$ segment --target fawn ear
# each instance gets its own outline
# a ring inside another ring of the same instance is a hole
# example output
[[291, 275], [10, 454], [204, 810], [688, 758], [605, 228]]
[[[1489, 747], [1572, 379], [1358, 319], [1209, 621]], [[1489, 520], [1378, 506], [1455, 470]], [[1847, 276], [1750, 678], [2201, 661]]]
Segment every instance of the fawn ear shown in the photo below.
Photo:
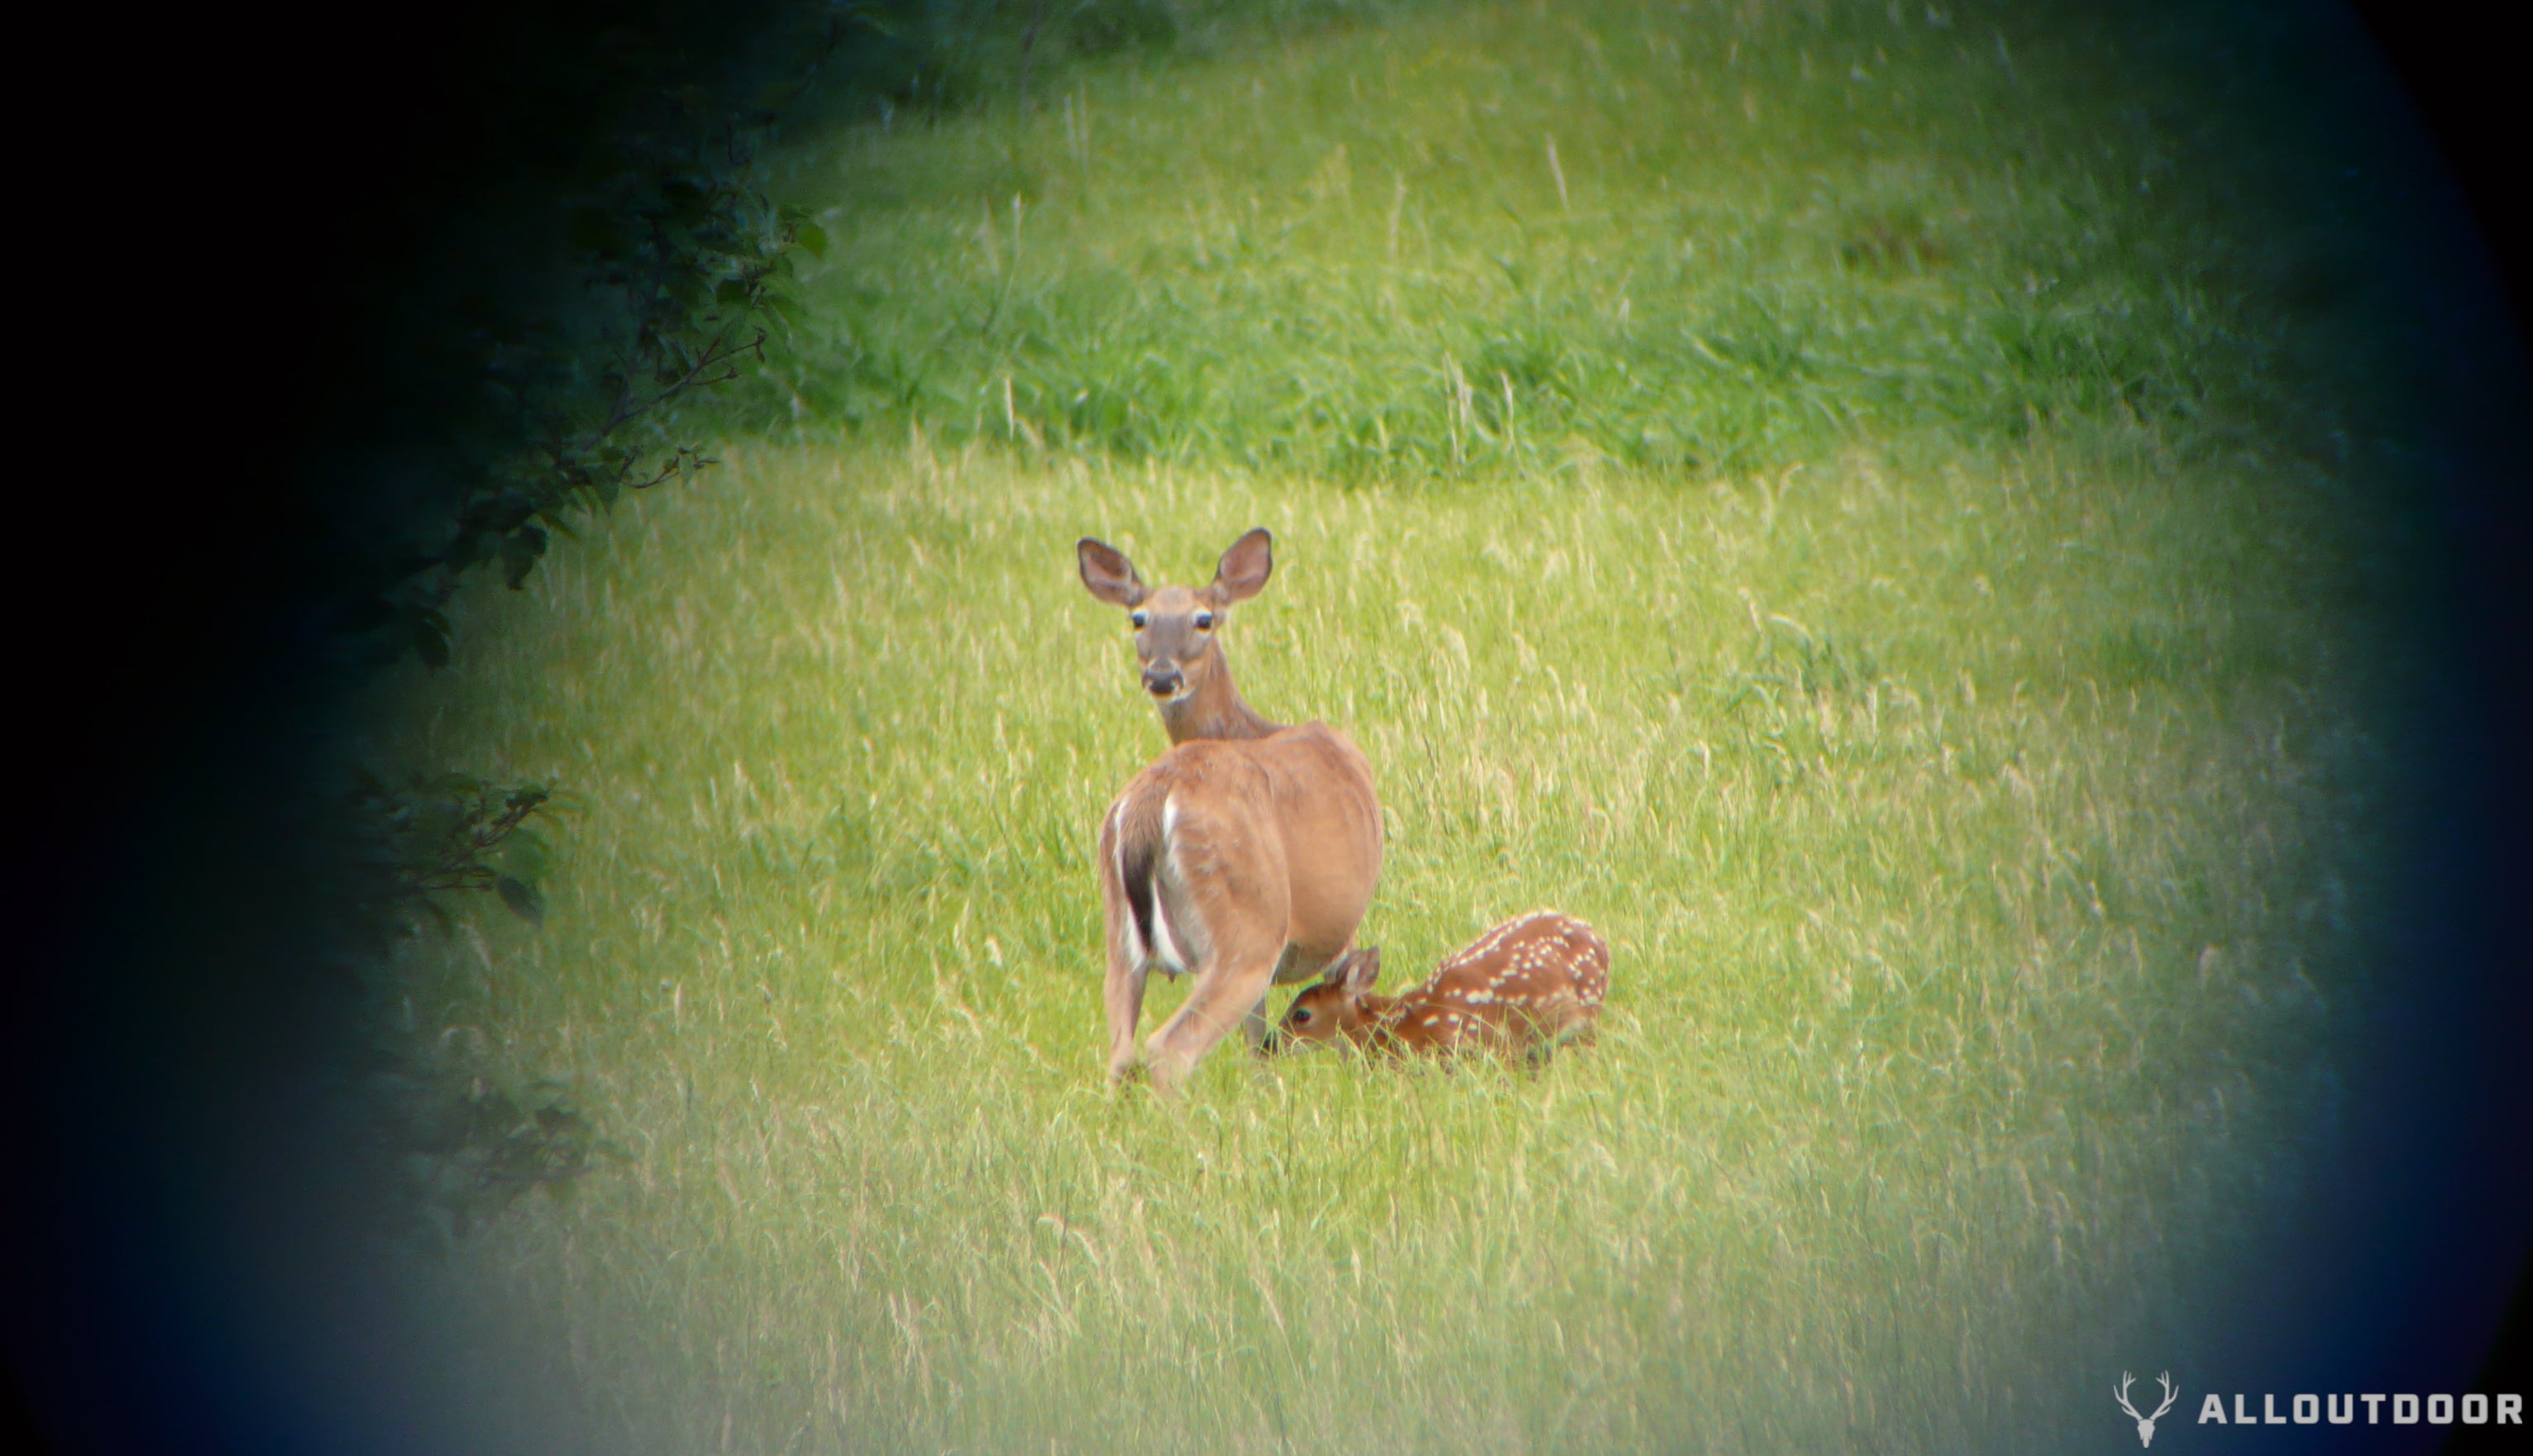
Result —
[[1330, 967], [1326, 974], [1329, 980], [1350, 996], [1358, 996], [1368, 992], [1377, 981], [1380, 973], [1381, 953], [1378, 947], [1355, 949]]
[[1217, 608], [1255, 597], [1267, 582], [1272, 570], [1271, 534], [1264, 527], [1251, 529], [1220, 556], [1214, 581], [1206, 590], [1205, 594]]
[[1122, 553], [1095, 539], [1085, 537], [1077, 543], [1079, 569], [1084, 584], [1093, 597], [1103, 602], [1129, 609], [1139, 606], [1149, 594], [1132, 563]]
[[1361, 949], [1354, 949], [1342, 954], [1325, 965], [1317, 984], [1345, 992], [1357, 962], [1365, 955]]

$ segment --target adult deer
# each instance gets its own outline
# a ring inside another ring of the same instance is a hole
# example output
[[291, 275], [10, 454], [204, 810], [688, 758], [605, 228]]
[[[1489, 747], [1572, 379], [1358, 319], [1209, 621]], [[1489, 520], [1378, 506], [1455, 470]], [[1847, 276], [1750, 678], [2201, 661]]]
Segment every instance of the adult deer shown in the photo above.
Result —
[[1127, 785], [1102, 820], [1097, 852], [1106, 940], [1105, 1001], [1111, 1080], [1127, 1077], [1137, 1065], [1136, 1037], [1148, 972], [1194, 973], [1195, 983], [1183, 1007], [1150, 1036], [1146, 1059], [1155, 1084], [1173, 1089], [1236, 1022], [1258, 1044], [1267, 1029], [1262, 1007], [1269, 985], [1309, 979], [1347, 950], [1371, 899], [1383, 856], [1382, 820], [1369, 765], [1345, 734], [1317, 722], [1288, 728], [1261, 718], [1238, 694], [1218, 638], [1228, 607], [1259, 594], [1273, 569], [1269, 532], [1256, 528], [1226, 550], [1209, 586], [1148, 588], [1127, 556], [1091, 538], [1078, 543], [1079, 574], [1093, 598], [1129, 611], [1145, 690], [1154, 699], [1173, 746]]
[[1381, 969], [1378, 948], [1357, 949], [1327, 967], [1323, 979], [1297, 996], [1277, 1027], [1276, 1044], [1346, 1040], [1364, 1049], [1420, 1054], [1477, 1050], [1542, 1055], [1566, 1042], [1591, 1036], [1609, 981], [1610, 953], [1606, 941], [1587, 924], [1554, 910], [1538, 910], [1503, 922], [1443, 963], [1430, 979], [1393, 998], [1371, 994]]

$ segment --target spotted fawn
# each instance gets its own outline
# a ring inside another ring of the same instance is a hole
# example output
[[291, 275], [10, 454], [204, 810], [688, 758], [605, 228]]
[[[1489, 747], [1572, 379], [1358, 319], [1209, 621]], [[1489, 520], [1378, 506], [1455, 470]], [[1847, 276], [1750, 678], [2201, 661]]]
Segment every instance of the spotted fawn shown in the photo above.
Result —
[[1446, 961], [1427, 981], [1392, 998], [1371, 994], [1380, 972], [1380, 950], [1360, 948], [1341, 958], [1290, 1004], [1278, 1027], [1277, 1044], [1324, 1042], [1342, 1037], [1362, 1048], [1410, 1053], [1485, 1050], [1539, 1056], [1566, 1041], [1590, 1038], [1608, 985], [1609, 948], [1587, 924], [1556, 911], [1540, 910], [1506, 921]]

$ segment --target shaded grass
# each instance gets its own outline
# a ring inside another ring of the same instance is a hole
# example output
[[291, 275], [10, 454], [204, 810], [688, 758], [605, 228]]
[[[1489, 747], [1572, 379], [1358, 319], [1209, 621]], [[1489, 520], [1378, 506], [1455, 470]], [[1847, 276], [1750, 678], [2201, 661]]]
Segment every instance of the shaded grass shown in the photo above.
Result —
[[[566, 1077], [633, 1158], [562, 1202], [525, 1201], [417, 1283], [492, 1359], [448, 1376], [486, 1427], [547, 1449], [2060, 1449], [2124, 1439], [2092, 1377], [2148, 1347], [2180, 1364], [2209, 1336], [2189, 1315], [2295, 1198], [2333, 1115], [2332, 1011], [2360, 991], [2372, 755], [2342, 528], [2274, 406], [2253, 302], [2198, 291], [2213, 222], [2147, 207], [2129, 172], [2049, 149], [2114, 111], [2076, 51], [1856, 14], [1708, 16], [1492, 6], [1196, 67], [1093, 69], [1043, 110], [807, 148], [796, 185], [848, 199], [790, 388], [797, 426], [736, 441], [701, 488], [632, 505], [513, 597], [468, 600], [457, 669], [404, 685], [399, 753], [570, 783], [583, 797], [542, 933], [488, 918], [406, 965], [423, 1023], [477, 1033], [504, 1064]], [[1342, 725], [1373, 762], [1391, 846], [1366, 936], [1412, 968], [1537, 903], [1590, 919], [1617, 953], [1603, 1043], [1537, 1076], [1213, 1057], [1179, 1106], [1101, 1087], [1091, 826], [1159, 741], [1118, 623], [1073, 581], [1070, 542], [1095, 533], [1178, 580], [1257, 523], [1277, 532], [1276, 580], [1227, 630], [1241, 684], [1265, 713]]]

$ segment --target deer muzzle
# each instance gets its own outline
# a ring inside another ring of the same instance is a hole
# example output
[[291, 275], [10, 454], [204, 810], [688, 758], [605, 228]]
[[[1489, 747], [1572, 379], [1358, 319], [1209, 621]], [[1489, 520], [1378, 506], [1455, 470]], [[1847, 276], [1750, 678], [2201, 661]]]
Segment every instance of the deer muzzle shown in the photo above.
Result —
[[1143, 680], [1146, 690], [1153, 696], [1166, 698], [1174, 696], [1183, 688], [1185, 679], [1182, 672], [1175, 666], [1157, 666], [1144, 670]]

